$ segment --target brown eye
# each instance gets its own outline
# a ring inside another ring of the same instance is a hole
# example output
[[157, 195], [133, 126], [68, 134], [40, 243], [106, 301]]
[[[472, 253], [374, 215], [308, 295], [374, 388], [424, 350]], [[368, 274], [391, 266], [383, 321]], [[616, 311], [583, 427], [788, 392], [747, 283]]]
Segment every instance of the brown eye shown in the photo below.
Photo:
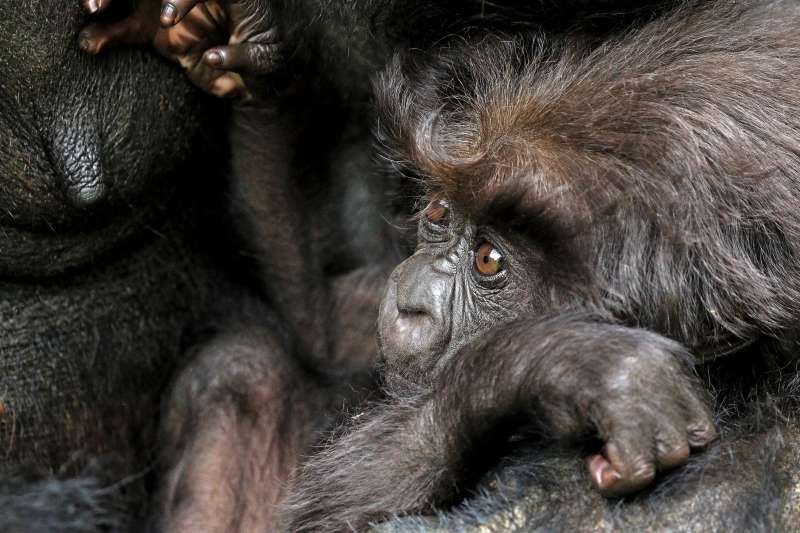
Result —
[[427, 219], [429, 221], [435, 224], [445, 224], [449, 215], [449, 205], [446, 200], [441, 197], [430, 202], [424, 211], [424, 215]]
[[492, 276], [502, 271], [505, 266], [505, 258], [490, 242], [484, 242], [477, 248], [476, 255], [476, 268], [479, 273], [484, 276]]

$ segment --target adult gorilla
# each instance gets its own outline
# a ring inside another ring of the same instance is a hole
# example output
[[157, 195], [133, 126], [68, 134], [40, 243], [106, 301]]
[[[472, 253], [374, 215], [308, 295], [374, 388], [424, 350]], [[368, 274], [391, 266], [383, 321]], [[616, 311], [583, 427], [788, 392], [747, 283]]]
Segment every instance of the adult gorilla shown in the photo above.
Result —
[[[229, 287], [209, 250], [192, 240], [198, 229], [198, 208], [204, 208], [204, 241], [214, 243], [213, 205], [204, 204], [221, 173], [212, 166], [187, 166], [190, 147], [203, 151], [202, 123], [196, 118], [203, 101], [192, 85], [153, 53], [123, 49], [99, 61], [79, 52], [75, 38], [86, 19], [78, 2], [42, 0], [27, 2], [9, 0], [0, 3], [0, 531], [93, 531], [96, 527], [113, 524], [116, 495], [138, 496], [150, 457], [160, 392], [180, 352], [212, 316], [207, 303]], [[134, 476], [115, 490], [101, 490], [105, 483], [90, 473], [102, 470], [103, 478], [115, 482]]]

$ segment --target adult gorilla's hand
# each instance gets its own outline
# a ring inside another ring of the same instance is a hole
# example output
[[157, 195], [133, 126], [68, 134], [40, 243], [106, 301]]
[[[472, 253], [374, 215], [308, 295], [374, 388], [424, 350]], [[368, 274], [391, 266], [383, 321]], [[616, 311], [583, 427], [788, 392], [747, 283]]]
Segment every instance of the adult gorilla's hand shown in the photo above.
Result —
[[[93, 54], [99, 53], [110, 44], [142, 44], [151, 42], [159, 52], [167, 58], [182, 65], [190, 79], [200, 88], [215, 95], [247, 98], [251, 96], [252, 83], [248, 83], [249, 76], [265, 75], [274, 71], [279, 62], [279, 45], [272, 6], [268, 0], [137, 0], [133, 13], [121, 20], [110, 22], [93, 22], [82, 31], [79, 40], [82, 49]], [[98, 13], [107, 10], [114, 0], [81, 0], [89, 13]]]

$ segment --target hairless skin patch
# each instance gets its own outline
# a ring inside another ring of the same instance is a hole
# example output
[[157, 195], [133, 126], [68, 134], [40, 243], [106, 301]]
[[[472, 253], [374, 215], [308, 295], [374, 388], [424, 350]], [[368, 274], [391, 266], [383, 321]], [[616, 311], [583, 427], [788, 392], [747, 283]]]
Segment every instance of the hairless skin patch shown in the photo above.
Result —
[[76, 125], [72, 122], [61, 126], [56, 129], [53, 144], [53, 157], [62, 174], [64, 190], [69, 201], [76, 207], [85, 207], [95, 204], [104, 197], [107, 190], [103, 177], [103, 173], [100, 155], [101, 149], [96, 130], [91, 124]]

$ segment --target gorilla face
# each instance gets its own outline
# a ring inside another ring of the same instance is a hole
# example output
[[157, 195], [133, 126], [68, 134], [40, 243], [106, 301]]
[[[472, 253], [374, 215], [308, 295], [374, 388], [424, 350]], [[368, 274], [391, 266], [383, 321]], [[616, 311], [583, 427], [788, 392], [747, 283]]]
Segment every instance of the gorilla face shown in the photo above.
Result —
[[0, 274], [8, 276], [51, 274], [79, 265], [131, 234], [153, 213], [153, 198], [164, 198], [164, 189], [172, 185], [167, 179], [186, 154], [190, 142], [199, 127], [192, 111], [197, 102], [193, 90], [178, 71], [147, 50], [115, 50], [98, 59], [79, 52], [76, 37], [85, 20], [79, 0], [8, 0], [0, 3], [0, 224]]
[[413, 255], [398, 266], [391, 275], [380, 309], [378, 340], [388, 379], [398, 375], [415, 381], [423, 379], [462, 347], [496, 325], [510, 321], [524, 313], [553, 305], [550, 301], [557, 287], [550, 281], [544, 263], [544, 253], [536, 243], [525, 236], [526, 232], [511, 228], [499, 221], [480, 221], [452, 212], [449, 203], [440, 195], [436, 194], [419, 217], [417, 250]]

